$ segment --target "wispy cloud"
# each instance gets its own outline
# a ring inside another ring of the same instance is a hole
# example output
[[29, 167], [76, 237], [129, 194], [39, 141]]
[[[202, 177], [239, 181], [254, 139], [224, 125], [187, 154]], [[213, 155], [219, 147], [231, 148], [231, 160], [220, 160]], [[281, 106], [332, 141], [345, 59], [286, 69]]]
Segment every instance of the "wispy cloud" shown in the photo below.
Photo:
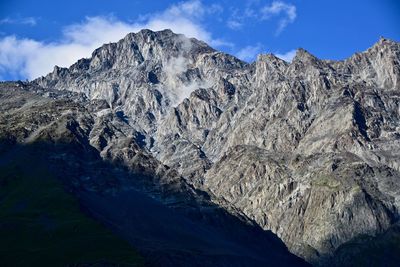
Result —
[[276, 55], [277, 57], [282, 59], [288, 62], [291, 62], [296, 54], [296, 50], [291, 50], [287, 52], [282, 54], [278, 53]]
[[245, 47], [237, 52], [236, 55], [239, 58], [245, 61], [250, 62], [254, 60], [259, 53], [261, 53], [263, 48], [261, 44], [256, 44], [258, 45], [252, 46], [250, 45]]
[[259, 17], [257, 13], [251, 6], [252, 3], [246, 3], [247, 7], [243, 8], [244, 9], [232, 8], [230, 10], [230, 15], [226, 23], [227, 27], [233, 30], [237, 30], [243, 28], [243, 26], [245, 26], [246, 21], [250, 19], [256, 19]]
[[0, 19], [0, 25], [7, 24], [19, 24], [24, 25], [35, 26], [37, 23], [37, 19], [33, 17], [15, 18], [5, 17], [7, 18]]
[[289, 24], [294, 22], [297, 16], [296, 6], [282, 1], [275, 1], [267, 5], [262, 5], [261, 1], [256, 0], [254, 1], [248, 0], [242, 9], [232, 8], [230, 16], [227, 21], [227, 25], [230, 29], [235, 30], [241, 29], [245, 26], [247, 21], [254, 21], [261, 22], [272, 19], [274, 17], [279, 18], [278, 26], [276, 31], [276, 35], [279, 35]]
[[156, 30], [170, 29], [177, 33], [182, 33], [189, 37], [194, 37], [209, 43], [215, 46], [232, 46], [232, 44], [223, 40], [213, 38], [210, 32], [203, 27], [202, 22], [206, 15], [215, 14], [221, 11], [221, 7], [216, 5], [207, 6], [203, 5], [201, 1], [195, 0], [191, 1], [183, 2], [171, 6], [162, 12], [150, 14], [141, 17], [138, 21], [131, 23], [124, 22], [113, 17], [86, 17], [83, 22], [68, 26], [64, 29], [60, 41], [50, 43], [29, 39], [22, 39], [15, 36], [6, 36], [0, 39], [0, 79], [6, 76], [15, 79], [25, 78], [32, 79], [46, 74], [52, 70], [55, 65], [66, 67], [72, 64], [79, 59], [85, 57], [89, 57], [92, 51], [103, 44], [117, 41], [125, 36], [128, 32], [136, 32], [144, 28]]
[[229, 19], [227, 22], [227, 25], [229, 28], [234, 30], [242, 28], [243, 24], [243, 23], [238, 21], [238, 20], [233, 19]]
[[278, 29], [277, 29], [276, 33], [279, 34], [285, 29], [287, 25], [294, 22], [297, 16], [296, 8], [294, 5], [285, 3], [286, 2], [279, 1], [275, 1], [270, 5], [264, 6], [261, 11], [263, 21], [269, 19], [274, 16], [277, 16], [283, 14], [283, 16], [279, 21]]

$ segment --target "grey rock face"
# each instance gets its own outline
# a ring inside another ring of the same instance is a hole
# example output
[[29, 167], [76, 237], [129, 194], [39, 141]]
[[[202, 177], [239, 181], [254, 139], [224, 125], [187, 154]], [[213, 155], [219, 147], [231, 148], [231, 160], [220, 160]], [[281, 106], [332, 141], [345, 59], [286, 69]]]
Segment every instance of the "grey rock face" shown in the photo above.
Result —
[[[144, 30], [136, 34], [130, 34], [117, 43], [107, 44], [95, 51], [90, 59], [82, 59], [68, 69], [55, 68], [54, 72], [32, 82], [36, 85], [45, 88], [77, 92], [92, 100], [104, 100], [109, 105], [99, 116], [126, 120], [125, 127], [116, 123], [112, 126], [99, 119], [94, 123], [95, 134], [90, 136], [90, 143], [105, 157], [111, 154], [126, 161], [124, 153], [127, 147], [123, 140], [128, 137], [137, 140], [137, 150], [156, 159], [181, 175], [188, 186], [207, 191], [217, 205], [233, 207], [265, 229], [275, 232], [294, 253], [313, 263], [324, 264], [330, 261], [338, 248], [362, 235], [379, 236], [399, 219], [400, 193], [400, 44], [383, 38], [371, 48], [342, 61], [321, 60], [300, 48], [290, 64], [270, 54], [260, 55], [254, 63], [248, 64], [228, 55], [216, 51], [202, 42], [166, 31], [154, 32]], [[152, 165], [145, 168], [160, 169]]]
[[[269, 264], [275, 266], [309, 266], [306, 262], [290, 253], [282, 242], [274, 234], [265, 231], [232, 206], [229, 206], [229, 212], [210, 201], [207, 194], [195, 189], [182, 178], [177, 171], [164, 165], [140, 147], [141, 136], [122, 118], [112, 112], [105, 101], [88, 100], [78, 94], [49, 90], [22, 84], [6, 83], [0, 85], [0, 166], [12, 166], [17, 159], [27, 161], [40, 158], [47, 165], [40, 167], [52, 173], [64, 183], [65, 188], [77, 198], [85, 211], [131, 243], [146, 258], [146, 266], [263, 266]], [[21, 249], [28, 249], [25, 244], [21, 244]]]

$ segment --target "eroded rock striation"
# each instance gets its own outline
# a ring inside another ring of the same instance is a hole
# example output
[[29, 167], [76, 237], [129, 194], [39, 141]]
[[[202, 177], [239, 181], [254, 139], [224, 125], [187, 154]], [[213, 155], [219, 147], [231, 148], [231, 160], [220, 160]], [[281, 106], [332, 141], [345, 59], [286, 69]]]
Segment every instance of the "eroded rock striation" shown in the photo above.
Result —
[[[50, 114], [58, 118], [49, 119], [45, 110], [35, 112], [44, 119], [44, 125], [28, 125], [23, 118], [3, 114], [1, 119], [9, 121], [4, 128], [13, 139], [19, 142], [30, 142], [39, 138], [47, 140], [62, 133], [60, 123], [71, 130], [76, 139], [104, 159], [151, 178], [134, 178], [134, 186], [169, 207], [188, 211], [192, 207], [215, 207], [276, 234], [293, 253], [313, 264], [322, 265], [343, 264], [357, 258], [355, 251], [368, 251], [360, 238], [366, 236], [400, 241], [399, 236], [386, 234], [390, 229], [395, 229], [399, 218], [400, 196], [400, 43], [382, 38], [371, 48], [342, 61], [320, 60], [302, 48], [298, 50], [292, 62], [286, 62], [271, 54], [259, 55], [256, 61], [249, 64], [229, 55], [215, 50], [203, 42], [175, 34], [168, 30], [157, 32], [144, 30], [128, 35], [117, 43], [106, 44], [94, 51], [91, 58], [80, 60], [69, 68], [56, 67], [52, 73], [21, 86], [40, 100], [57, 97], [57, 106], [65, 107], [63, 112]], [[10, 102], [7, 111], [20, 116], [19, 108]], [[70, 107], [71, 103], [85, 107], [84, 111]], [[10, 119], [22, 127], [10, 127]]]

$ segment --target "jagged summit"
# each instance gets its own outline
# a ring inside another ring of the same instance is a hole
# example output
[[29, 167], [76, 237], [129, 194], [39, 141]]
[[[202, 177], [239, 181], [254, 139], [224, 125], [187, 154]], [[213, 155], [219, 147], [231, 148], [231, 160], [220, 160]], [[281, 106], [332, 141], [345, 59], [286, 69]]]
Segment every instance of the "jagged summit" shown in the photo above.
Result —
[[265, 54], [261, 54], [257, 55], [256, 63], [258, 61], [263, 61], [280, 62], [286, 62], [286, 61], [276, 56], [275, 54], [271, 53], [267, 53]]
[[305, 63], [308, 63], [319, 60], [316, 57], [306, 50], [302, 48], [298, 48], [296, 51], [296, 53], [292, 61], [292, 62], [301, 61]]
[[[235, 61], [233, 65], [245, 65], [247, 64], [231, 56], [216, 51], [205, 43], [194, 38], [188, 38], [182, 34], [175, 34], [169, 28], [161, 31], [153, 31], [148, 29], [144, 29], [136, 33], [129, 33], [122, 39], [116, 43], [110, 43], [104, 45], [93, 52], [91, 58], [79, 60], [69, 68], [62, 68], [55, 66], [53, 72], [44, 77], [34, 80], [45, 87], [60, 75], [65, 75], [68, 71], [76, 74], [82, 71], [94, 71], [114, 69], [135, 68], [145, 61], [156, 61], [165, 63], [168, 58], [179, 58], [182, 63], [196, 61], [196, 55], [203, 54], [216, 54], [222, 58], [229, 58], [228, 61]], [[399, 50], [399, 44], [394, 41], [381, 37], [378, 42], [363, 53], [371, 53], [378, 50], [384, 53], [394, 52]], [[307, 63], [322, 61], [303, 48], [298, 48], [292, 63], [301, 62], [303, 61]], [[264, 56], [262, 54], [257, 57], [257, 61], [259, 60], [280, 61], [275, 55], [271, 54]], [[357, 53], [345, 61], [351, 60], [352, 57], [357, 57]], [[336, 62], [338, 61], [323, 60], [326, 62]]]
[[[180, 55], [190, 55], [196, 53], [216, 51], [205, 43], [194, 38], [188, 38], [181, 34], [176, 34], [168, 29], [156, 32], [146, 29], [144, 29], [136, 33], [129, 33], [122, 39], [117, 42], [105, 44], [97, 49], [92, 53], [91, 58], [85, 59], [81, 59], [76, 63], [71, 66], [72, 70], [77, 71], [80, 67], [83, 70], [93, 69], [94, 65], [93, 61], [101, 61], [104, 67], [116, 68], [133, 67], [146, 60], [160, 60], [162, 56], [167, 57], [176, 57]], [[119, 57], [123, 56], [128, 59], [124, 61]], [[87, 65], [88, 62], [92, 62], [92, 65]]]
[[[116, 44], [125, 43], [132, 46], [139, 45], [138, 49], [146, 45], [159, 46], [163, 47], [172, 55], [178, 51], [175, 50], [182, 50], [183, 53], [191, 53], [216, 51], [204, 42], [193, 38], [188, 38], [184, 35], [175, 33], [169, 29], [158, 31], [153, 31], [149, 29], [143, 29], [136, 33], [129, 33], [117, 43], [113, 43], [105, 44], [93, 52], [91, 58], [95, 57], [103, 50], [110, 46], [117, 48]], [[372, 47], [365, 51], [366, 52], [375, 49], [384, 49], [386, 46], [394, 50], [399, 50], [399, 43], [381, 36], [377, 42]], [[302, 59], [308, 58], [317, 59], [316, 57], [303, 48], [297, 48], [295, 58]], [[75, 65], [81, 62], [88, 59], [82, 59], [73, 65]], [[147, 55], [155, 55], [151, 53]], [[262, 57], [262, 54], [258, 55]], [[269, 55], [275, 55], [271, 54], [266, 54]]]
[[[150, 30], [142, 30], [137, 33], [131, 33], [116, 43], [106, 44], [94, 51], [91, 58], [80, 60], [69, 68], [55, 68], [53, 72], [44, 77], [39, 78], [32, 82], [47, 88], [54, 88], [84, 93], [89, 99], [104, 99], [114, 108], [121, 109], [127, 114], [140, 120], [138, 127], [145, 131], [153, 131], [153, 125], [166, 114], [170, 107], [179, 103], [185, 98], [189, 96], [192, 91], [199, 88], [208, 88], [218, 81], [220, 77], [224, 78], [233, 75], [232, 70], [242, 68], [247, 64], [229, 55], [216, 51], [203, 42], [193, 38], [188, 38], [180, 34], [176, 34], [169, 30], [154, 32]], [[145, 97], [148, 108], [136, 109], [135, 101], [143, 102]], [[131, 104], [125, 105], [128, 101]]]
[[399, 46], [399, 43], [391, 39], [383, 37], [384, 36], [381, 36], [378, 41], [374, 46], [381, 46], [388, 45], [395, 46]]

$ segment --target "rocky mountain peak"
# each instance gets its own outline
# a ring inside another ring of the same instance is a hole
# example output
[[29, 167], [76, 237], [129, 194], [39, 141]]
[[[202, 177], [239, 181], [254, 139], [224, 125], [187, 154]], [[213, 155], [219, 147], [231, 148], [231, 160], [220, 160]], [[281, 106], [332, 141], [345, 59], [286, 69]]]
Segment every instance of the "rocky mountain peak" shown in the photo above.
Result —
[[[150, 61], [154, 63], [160, 63], [168, 61], [168, 59], [176, 57], [182, 57], [190, 59], [201, 53], [210, 53], [216, 51], [204, 43], [194, 38], [188, 38], [181, 34], [174, 34], [171, 30], [155, 31], [145, 29], [135, 33], [130, 33], [118, 42], [114, 43], [105, 44], [93, 52], [90, 58], [80, 60], [68, 69], [69, 72], [79, 73], [79, 71], [87, 71], [91, 72], [106, 71], [112, 69], [118, 69], [135, 68], [145, 61]], [[51, 74], [54, 80], [61, 73], [61, 69], [66, 69], [57, 67]], [[38, 80], [44, 80], [39, 78]]]
[[317, 58], [309, 52], [303, 48], [298, 48], [296, 51], [296, 53], [292, 61], [300, 61], [304, 62], [308, 61], [317, 60]]
[[399, 43], [384, 38], [380, 38], [378, 42], [364, 52], [356, 53], [348, 59], [333, 64], [333, 67], [337, 69], [340, 72], [348, 74], [351, 73], [355, 81], [364, 80], [370, 85], [393, 90], [397, 89], [400, 84], [399, 78], [400, 70], [400, 47]]
[[256, 71], [255, 78], [260, 86], [263, 81], [267, 81], [275, 79], [281, 79], [282, 81], [284, 73], [289, 65], [290, 64], [272, 54], [261, 54], [257, 56], [256, 65]]
[[316, 57], [306, 50], [302, 48], [296, 49], [296, 53], [291, 63], [292, 68], [296, 69], [307, 68], [312, 68], [314, 67], [318, 69], [323, 69], [324, 67], [324, 62]]
[[[292, 62], [288, 63], [271, 54], [259, 55], [254, 64], [248, 64], [230, 55], [217, 51], [200, 41], [175, 34], [168, 30], [157, 32], [144, 30], [128, 35], [118, 42], [104, 45], [93, 53], [91, 58], [80, 60], [69, 68], [55, 68], [52, 73], [32, 83], [44, 90], [72, 91], [84, 94], [89, 101], [104, 101], [92, 118], [96, 122], [89, 139], [103, 157], [110, 154], [121, 158], [122, 138], [128, 136], [137, 144], [136, 148], [150, 156], [181, 176], [183, 181], [195, 189], [207, 192], [217, 205], [234, 207], [266, 230], [271, 230], [279, 236], [292, 252], [315, 264], [322, 264], [350, 242], [365, 235], [377, 236], [390, 229], [400, 216], [400, 169], [399, 154], [400, 104], [399, 100], [400, 72], [399, 43], [382, 38], [368, 50], [339, 61], [321, 60], [303, 49], [298, 49]], [[107, 119], [115, 116], [112, 122]]]
[[397, 45], [397, 49], [399, 47], [399, 43], [393, 40], [386, 38], [382, 36], [381, 36], [378, 41], [374, 46], [385, 47], [383, 46], [396, 47]]
[[282, 59], [271, 53], [267, 53], [269, 54], [261, 54], [257, 56], [256, 64], [258, 62], [264, 62], [268, 64], [268, 65], [275, 66], [278, 68], [286, 67], [290, 64], [289, 63]]

